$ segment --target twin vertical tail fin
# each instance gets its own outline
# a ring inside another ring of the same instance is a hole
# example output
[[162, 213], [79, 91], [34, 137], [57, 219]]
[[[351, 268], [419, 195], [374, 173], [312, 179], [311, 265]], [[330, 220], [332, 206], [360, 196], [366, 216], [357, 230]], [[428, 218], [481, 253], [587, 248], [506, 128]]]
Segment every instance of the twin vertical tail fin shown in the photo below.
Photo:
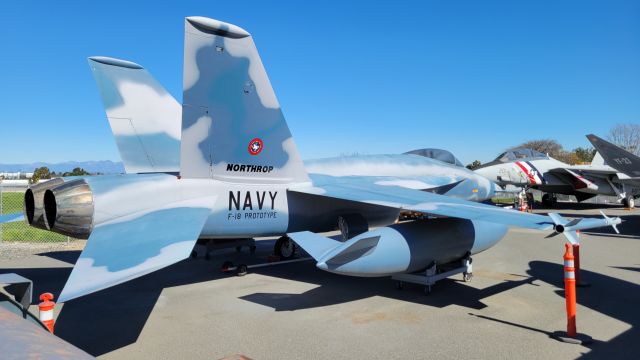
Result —
[[128, 173], [178, 172], [180, 164], [181, 106], [141, 65], [128, 61], [105, 57], [90, 57], [88, 61], [98, 87], [108, 119], [126, 171]]
[[202, 17], [187, 17], [185, 21], [185, 34], [181, 157], [180, 166], [181, 176], [187, 178], [209, 178], [237, 182], [272, 183], [306, 182], [308, 178], [295, 144], [252, 38], [248, 32], [237, 26]]

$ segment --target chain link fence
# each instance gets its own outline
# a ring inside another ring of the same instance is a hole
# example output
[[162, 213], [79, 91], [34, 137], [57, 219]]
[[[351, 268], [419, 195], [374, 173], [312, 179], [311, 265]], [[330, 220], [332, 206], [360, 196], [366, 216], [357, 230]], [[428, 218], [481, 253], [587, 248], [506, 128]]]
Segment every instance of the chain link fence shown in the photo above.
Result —
[[[0, 224], [0, 241], [10, 243], [10, 242], [37, 243], [52, 243], [69, 242], [72, 238], [49, 231], [42, 230], [31, 227], [24, 220], [2, 224]], [[28, 188], [28, 184], [12, 184], [8, 185], [0, 180], [0, 215], [19, 212], [23, 212], [24, 202], [24, 193]]]

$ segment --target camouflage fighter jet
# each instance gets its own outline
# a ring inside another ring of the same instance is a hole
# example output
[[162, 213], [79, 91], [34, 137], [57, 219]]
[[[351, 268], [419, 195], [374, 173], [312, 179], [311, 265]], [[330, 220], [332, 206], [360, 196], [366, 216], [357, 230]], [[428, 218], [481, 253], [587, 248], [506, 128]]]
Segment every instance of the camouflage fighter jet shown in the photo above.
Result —
[[[362, 156], [319, 160], [303, 164], [250, 34], [238, 26], [203, 17], [187, 17], [185, 23], [183, 98], [180, 134], [175, 133], [175, 124], [169, 123], [176, 106], [166, 109], [167, 115], [152, 109], [157, 126], [139, 123], [149, 121], [144, 108], [135, 108], [120, 96], [122, 90], [113, 89], [107, 96], [107, 113], [120, 150], [133, 148], [135, 155], [125, 155], [128, 173], [123, 175], [59, 178], [32, 188], [25, 193], [25, 218], [30, 225], [88, 240], [59, 297], [64, 302], [139, 277], [187, 258], [198, 238], [242, 238], [260, 236], [281, 236], [276, 246], [283, 252], [293, 246], [291, 238], [317, 259], [319, 268], [337, 273], [359, 276], [384, 276], [424, 270], [431, 264], [465, 259], [496, 244], [511, 226], [543, 230], [565, 235], [572, 242], [576, 241], [575, 230], [619, 224], [619, 218], [565, 220], [555, 213], [548, 216], [523, 213], [470, 201], [490, 196], [493, 188], [489, 181], [468, 174], [457, 166], [415, 154]], [[154, 101], [165, 96], [165, 92], [142, 75], [139, 83], [121, 82]], [[341, 242], [314, 234], [337, 229], [340, 223], [359, 231], [349, 232], [348, 241]], [[428, 215], [427, 219], [395, 224], [401, 210], [415, 211]], [[461, 197], [442, 195], [428, 190], [454, 183]], [[93, 58], [94, 66], [114, 66], [109, 60]], [[138, 65], [120, 63], [122, 71], [139, 70]], [[175, 161], [177, 140], [180, 146], [179, 163]]]

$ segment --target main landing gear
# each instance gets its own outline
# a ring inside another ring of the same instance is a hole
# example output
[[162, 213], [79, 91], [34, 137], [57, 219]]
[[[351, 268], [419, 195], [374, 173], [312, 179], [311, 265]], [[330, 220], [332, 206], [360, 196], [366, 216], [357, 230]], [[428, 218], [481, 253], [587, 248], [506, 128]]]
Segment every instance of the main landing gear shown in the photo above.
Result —
[[556, 195], [555, 194], [545, 193], [542, 197], [542, 204], [547, 207], [554, 207], [557, 203], [558, 200]]
[[633, 196], [629, 195], [622, 199], [622, 203], [625, 208], [627, 208], [631, 209], [635, 208], [635, 200]]
[[284, 235], [277, 240], [274, 246], [274, 254], [282, 260], [290, 260], [295, 256], [296, 252], [296, 245], [288, 236]]

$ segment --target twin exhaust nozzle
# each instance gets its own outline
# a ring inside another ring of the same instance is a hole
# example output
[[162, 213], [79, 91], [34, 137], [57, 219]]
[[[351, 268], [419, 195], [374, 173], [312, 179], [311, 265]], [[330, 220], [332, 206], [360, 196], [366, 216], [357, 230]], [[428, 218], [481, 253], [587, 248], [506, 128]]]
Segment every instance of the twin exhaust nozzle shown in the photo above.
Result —
[[24, 213], [25, 221], [31, 226], [56, 232], [64, 235], [82, 239], [88, 238], [93, 228], [94, 205], [93, 194], [90, 187], [84, 179], [79, 179], [66, 182], [62, 179], [58, 178], [33, 186], [26, 191], [24, 201]]

